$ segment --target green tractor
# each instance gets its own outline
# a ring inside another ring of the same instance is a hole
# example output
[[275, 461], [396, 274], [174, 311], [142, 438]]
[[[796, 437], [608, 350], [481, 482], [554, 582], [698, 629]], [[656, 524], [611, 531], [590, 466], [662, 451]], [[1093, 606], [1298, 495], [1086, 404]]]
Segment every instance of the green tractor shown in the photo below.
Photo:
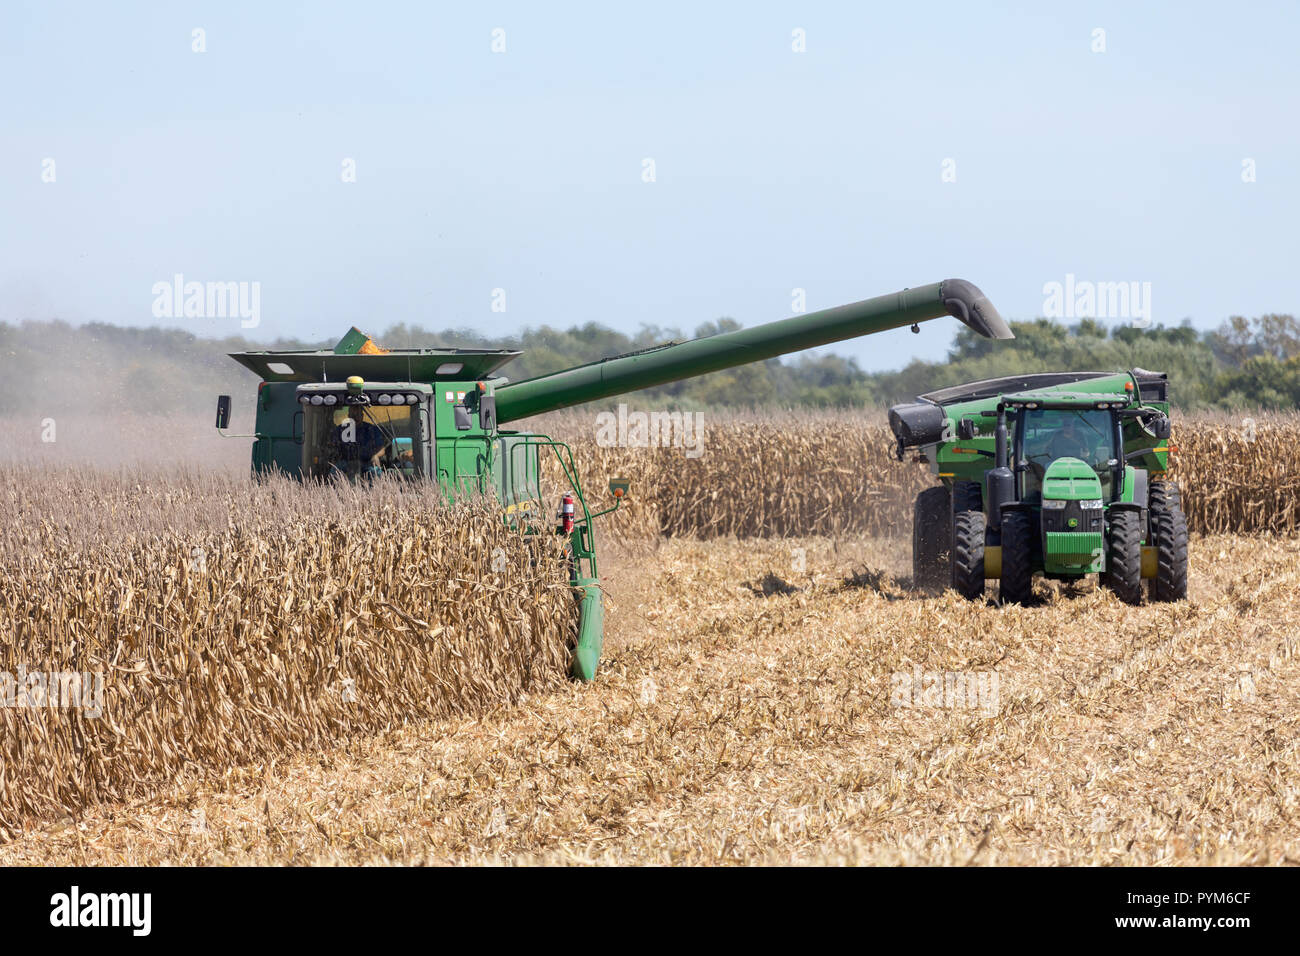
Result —
[[986, 579], [997, 579], [1002, 603], [1029, 603], [1034, 573], [1065, 581], [1093, 573], [1126, 604], [1141, 604], [1144, 580], [1151, 601], [1176, 601], [1187, 597], [1188, 533], [1177, 486], [1166, 479], [1171, 433], [1167, 375], [1138, 369], [1119, 373], [1047, 373], [1008, 377], [941, 389], [889, 410], [899, 460], [913, 447], [942, 483], [921, 492], [915, 501], [913, 535], [913, 582], [920, 589], [950, 587], [969, 600], [983, 599]]
[[[449, 349], [383, 349], [354, 327], [333, 350], [240, 352], [230, 356], [259, 376], [254, 433], [235, 437], [252, 438], [253, 473], [279, 472], [306, 481], [365, 483], [376, 479], [437, 482], [449, 500], [488, 495], [499, 504], [504, 522], [531, 535], [565, 535], [570, 557], [570, 582], [580, 603], [580, 625], [571, 671], [582, 680], [594, 678], [603, 640], [603, 599], [598, 577], [593, 519], [616, 510], [630, 492], [627, 478], [609, 482], [614, 505], [596, 512], [589, 507], [570, 446], [544, 434], [500, 427], [539, 414], [822, 345], [950, 316], [990, 339], [1014, 337], [998, 312], [978, 288], [965, 280], [950, 279], [854, 303], [692, 341], [666, 344], [513, 383], [497, 371], [521, 353], [509, 350]], [[544, 460], [559, 477], [558, 511], [548, 513], [542, 468]], [[220, 396], [215, 427], [224, 434], [232, 418], [230, 396]]]

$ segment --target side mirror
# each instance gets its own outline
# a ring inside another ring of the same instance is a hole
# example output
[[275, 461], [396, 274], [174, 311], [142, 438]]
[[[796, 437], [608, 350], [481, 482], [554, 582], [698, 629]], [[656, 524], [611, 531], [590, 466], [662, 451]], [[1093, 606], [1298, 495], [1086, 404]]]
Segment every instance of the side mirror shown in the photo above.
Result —
[[1153, 420], [1151, 424], [1151, 430], [1155, 438], [1159, 440], [1166, 441], [1170, 439], [1172, 432], [1170, 417], [1162, 414]]
[[623, 478], [615, 478], [609, 480], [609, 489], [612, 496], [616, 499], [620, 500], [626, 497], [630, 490], [630, 480]]
[[229, 395], [222, 395], [218, 397], [216, 416], [216, 429], [223, 430], [229, 426], [230, 417], [231, 399]]
[[496, 431], [496, 411], [495, 396], [480, 395], [478, 402], [479, 425], [482, 430], [493, 435]]

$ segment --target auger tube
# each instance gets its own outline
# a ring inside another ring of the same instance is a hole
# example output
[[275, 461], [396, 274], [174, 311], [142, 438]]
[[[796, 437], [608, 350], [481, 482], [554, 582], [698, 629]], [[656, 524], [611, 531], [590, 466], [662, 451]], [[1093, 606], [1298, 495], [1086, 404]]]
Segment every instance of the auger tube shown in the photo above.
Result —
[[952, 315], [982, 336], [1001, 340], [1015, 337], [988, 298], [972, 283], [959, 279], [948, 280], [732, 332], [656, 347], [496, 387], [497, 421], [504, 423], [590, 401], [705, 374], [843, 340]]

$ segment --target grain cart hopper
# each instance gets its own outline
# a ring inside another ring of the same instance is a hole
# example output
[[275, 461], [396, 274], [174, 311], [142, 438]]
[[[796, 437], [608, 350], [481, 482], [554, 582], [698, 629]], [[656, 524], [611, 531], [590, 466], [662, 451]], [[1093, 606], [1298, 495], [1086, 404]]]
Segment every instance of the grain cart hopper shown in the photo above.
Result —
[[[505, 350], [443, 349], [384, 350], [354, 328], [332, 351], [250, 351], [230, 356], [259, 376], [254, 434], [251, 465], [255, 473], [277, 470], [300, 479], [365, 481], [382, 474], [401, 480], [437, 481], [450, 499], [485, 493], [498, 499], [506, 520], [531, 534], [568, 535], [574, 586], [581, 602], [580, 632], [574, 654], [573, 674], [589, 681], [594, 675], [602, 644], [603, 607], [597, 572], [593, 518], [617, 509], [629, 486], [625, 479], [611, 481], [614, 507], [591, 513], [569, 446], [546, 435], [500, 427], [533, 415], [847, 339], [951, 315], [988, 338], [1011, 338], [1011, 332], [990, 302], [969, 281], [945, 281], [737, 331], [646, 349], [514, 383], [496, 373], [520, 352]], [[566, 483], [558, 522], [547, 518], [541, 498], [541, 462], [553, 454]], [[218, 399], [217, 427], [224, 432], [230, 419], [230, 396]]]
[[1151, 600], [1174, 602], [1187, 594], [1187, 529], [1177, 486], [1166, 480], [1170, 433], [1167, 375], [1137, 369], [1118, 373], [1046, 373], [1007, 377], [943, 389], [890, 409], [889, 418], [901, 461], [907, 448], [916, 448], [941, 483], [919, 493], [914, 506], [913, 549], [914, 584], [919, 587], [951, 586], [967, 599], [981, 599], [987, 578], [999, 579], [1002, 602], [1025, 603], [1030, 599], [1034, 572], [1065, 580], [1099, 572], [1101, 583], [1128, 604], [1141, 603], [1143, 578]]

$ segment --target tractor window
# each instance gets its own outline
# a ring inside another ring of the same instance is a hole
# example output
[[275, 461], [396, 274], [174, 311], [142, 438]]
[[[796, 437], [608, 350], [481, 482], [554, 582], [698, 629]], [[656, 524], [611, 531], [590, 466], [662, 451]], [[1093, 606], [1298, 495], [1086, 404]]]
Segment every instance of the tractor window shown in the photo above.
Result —
[[394, 474], [404, 477], [414, 477], [420, 469], [420, 406], [340, 405], [329, 406], [304, 405], [304, 471], [311, 476], [324, 479], [341, 478], [353, 480], [365, 475]]
[[1092, 467], [1101, 480], [1103, 497], [1109, 497], [1112, 474], [1107, 462], [1116, 457], [1110, 411], [1091, 409], [1074, 410], [1020, 409], [1019, 426], [1023, 431], [1022, 456], [1028, 467], [1025, 473], [1025, 497], [1040, 497], [1043, 476], [1046, 469], [1054, 460], [1065, 457], [1079, 458]]

